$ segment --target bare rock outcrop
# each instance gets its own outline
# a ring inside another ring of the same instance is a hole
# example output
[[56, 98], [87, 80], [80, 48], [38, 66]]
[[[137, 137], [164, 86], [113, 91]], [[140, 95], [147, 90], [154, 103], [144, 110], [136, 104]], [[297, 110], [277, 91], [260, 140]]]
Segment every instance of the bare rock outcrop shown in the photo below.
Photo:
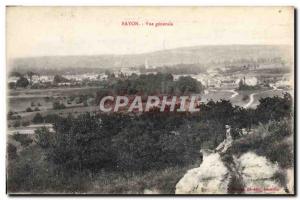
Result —
[[177, 184], [176, 187], [176, 194], [226, 194], [231, 193], [254, 194], [286, 194], [293, 191], [290, 191], [286, 181], [281, 178], [284, 174], [278, 165], [271, 162], [266, 157], [260, 156], [252, 152], [248, 152], [237, 158], [231, 155], [227, 155], [232, 159], [224, 159], [224, 155], [220, 155], [219, 153], [207, 152], [203, 152], [203, 161], [200, 166], [200, 167], [189, 170]]
[[229, 182], [229, 172], [228, 170], [221, 160], [220, 155], [217, 153], [207, 155], [203, 155], [203, 161], [199, 168], [195, 168], [188, 171], [181, 180], [177, 183], [176, 188], [176, 194], [222, 194], [227, 193], [227, 186]]

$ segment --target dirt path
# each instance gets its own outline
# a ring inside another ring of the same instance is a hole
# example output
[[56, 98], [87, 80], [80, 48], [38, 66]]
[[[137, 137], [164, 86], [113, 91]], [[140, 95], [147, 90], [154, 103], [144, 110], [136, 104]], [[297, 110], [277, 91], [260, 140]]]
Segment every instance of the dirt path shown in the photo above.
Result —
[[254, 95], [259, 94], [257, 93], [253, 93], [251, 94], [250, 94], [249, 98], [250, 98], [249, 102], [242, 107], [246, 108], [249, 108], [252, 104], [254, 101]]
[[242, 107], [246, 108], [249, 108], [253, 103], [255, 99], [254, 97], [255, 95], [271, 91], [281, 90], [279, 88], [278, 90], [275, 86], [273, 89], [260, 92], [256, 93], [254, 93], [250, 94], [249, 98], [250, 98], [248, 103], [247, 103]]
[[229, 92], [233, 93], [231, 97], [229, 98], [231, 99], [239, 95], [238, 91], [237, 93], [234, 89], [230, 90], [226, 90]]

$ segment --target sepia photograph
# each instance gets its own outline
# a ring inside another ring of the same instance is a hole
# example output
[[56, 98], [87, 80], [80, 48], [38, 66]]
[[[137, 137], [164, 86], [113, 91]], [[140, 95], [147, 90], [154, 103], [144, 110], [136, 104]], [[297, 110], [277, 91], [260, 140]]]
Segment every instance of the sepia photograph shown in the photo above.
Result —
[[133, 7], [107, 6], [6, 6], [6, 15], [6, 191], [8, 195], [136, 195], [140, 196], [163, 195], [220, 195], [224, 196], [257, 195], [265, 196], [276, 195], [295, 196], [295, 145], [295, 37], [295, 8], [290, 6], [204, 7], [139, 6]]

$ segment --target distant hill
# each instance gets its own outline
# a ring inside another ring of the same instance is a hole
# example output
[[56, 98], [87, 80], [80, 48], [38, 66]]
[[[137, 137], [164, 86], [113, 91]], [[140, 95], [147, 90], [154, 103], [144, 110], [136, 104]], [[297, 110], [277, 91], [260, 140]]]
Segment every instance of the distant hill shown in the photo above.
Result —
[[281, 57], [283, 59], [287, 61], [291, 61], [292, 55], [292, 50], [289, 46], [275, 45], [226, 45], [222, 46], [205, 46], [185, 47], [140, 54], [126, 55], [114, 55], [72, 56], [55, 56], [35, 57], [14, 59], [9, 69], [20, 71], [28, 70], [39, 71], [53, 69], [51, 70], [59, 69], [57, 70], [83, 68], [111, 68], [130, 67], [143, 66], [146, 59], [150, 66], [174, 65], [183, 63], [186, 64], [194, 64], [198, 63], [202, 64], [215, 63], [221, 63], [227, 61], [232, 61], [244, 59], [251, 59], [256, 60], [260, 58], [269, 59]]

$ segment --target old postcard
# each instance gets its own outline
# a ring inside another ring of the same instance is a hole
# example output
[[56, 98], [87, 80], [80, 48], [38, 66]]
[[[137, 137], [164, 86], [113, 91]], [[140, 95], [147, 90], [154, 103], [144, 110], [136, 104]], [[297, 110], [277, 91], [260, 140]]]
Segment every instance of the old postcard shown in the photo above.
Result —
[[288, 7], [37, 7], [17, 6], [6, 8], [7, 98], [7, 143], [6, 182], [8, 195], [42, 194], [155, 195], [294, 195], [295, 169], [294, 104], [294, 7]]

